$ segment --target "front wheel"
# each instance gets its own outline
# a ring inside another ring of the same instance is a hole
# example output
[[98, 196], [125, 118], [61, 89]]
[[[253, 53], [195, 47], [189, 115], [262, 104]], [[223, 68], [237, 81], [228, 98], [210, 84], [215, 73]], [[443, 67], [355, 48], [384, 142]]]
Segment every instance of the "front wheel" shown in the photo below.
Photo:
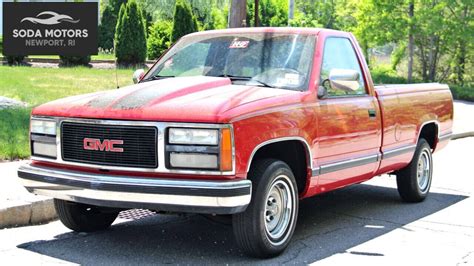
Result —
[[432, 180], [433, 164], [431, 148], [425, 139], [421, 138], [418, 142], [416, 150], [413, 158], [409, 165], [408, 165], [397, 173], [397, 186], [400, 197], [407, 202], [422, 202], [426, 197], [428, 195]]
[[118, 215], [119, 212], [113, 209], [103, 208], [91, 205], [67, 201], [58, 199], [54, 199], [54, 205], [60, 221], [67, 227], [72, 230], [78, 232], [92, 232], [107, 229], [114, 221]]
[[294, 232], [296, 224], [298, 209], [298, 191], [294, 176], [291, 170], [287, 164], [281, 161], [272, 159], [267, 159], [256, 162], [249, 173], [249, 179], [252, 180], [252, 198], [250, 203], [245, 212], [233, 215], [233, 227], [235, 236], [238, 244], [243, 250], [247, 254], [254, 257], [265, 258], [276, 256], [285, 250], [289, 243]]

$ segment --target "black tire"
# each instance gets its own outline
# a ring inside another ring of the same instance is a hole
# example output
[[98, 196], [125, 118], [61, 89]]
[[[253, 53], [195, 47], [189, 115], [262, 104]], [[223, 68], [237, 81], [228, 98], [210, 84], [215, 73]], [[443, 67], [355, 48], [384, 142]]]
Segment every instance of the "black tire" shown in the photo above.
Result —
[[[249, 256], [260, 258], [267, 258], [277, 256], [285, 250], [291, 239], [296, 225], [298, 213], [298, 190], [293, 173], [287, 164], [281, 161], [273, 159], [264, 159], [255, 163], [249, 173], [249, 178], [252, 182], [252, 198], [250, 203], [245, 212], [233, 215], [233, 230], [238, 245]], [[288, 208], [283, 209], [279, 208], [285, 201]]]
[[410, 202], [421, 202], [426, 198], [429, 192], [432, 180], [433, 166], [432, 153], [431, 148], [426, 139], [420, 138], [414, 155], [409, 165], [397, 172], [397, 186], [399, 194], [403, 201]]
[[115, 210], [105, 208], [101, 208], [96, 206], [72, 202], [58, 199], [54, 199], [54, 205], [60, 221], [67, 227], [72, 230], [78, 232], [92, 232], [107, 229], [114, 221], [118, 215], [119, 212]]

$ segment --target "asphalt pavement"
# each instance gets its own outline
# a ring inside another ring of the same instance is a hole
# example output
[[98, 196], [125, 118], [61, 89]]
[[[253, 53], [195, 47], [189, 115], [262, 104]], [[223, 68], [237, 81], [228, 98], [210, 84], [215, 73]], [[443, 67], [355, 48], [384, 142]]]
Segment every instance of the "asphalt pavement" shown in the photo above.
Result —
[[60, 264], [65, 263], [86, 264], [282, 264], [349, 265], [474, 265], [474, 217], [472, 213], [474, 202], [471, 196], [474, 191], [474, 177], [471, 170], [474, 137], [454, 140], [445, 149], [434, 155], [434, 178], [430, 196], [423, 203], [409, 204], [400, 201], [395, 185], [395, 178], [385, 175], [364, 183], [302, 201], [295, 235], [287, 251], [277, 258], [266, 260], [259, 260], [246, 257], [235, 244], [231, 226], [220, 224], [198, 215], [181, 216], [169, 215], [154, 215], [143, 218], [137, 217], [122, 217], [109, 230], [95, 233], [73, 233], [57, 221], [48, 224], [0, 230], [0, 257], [3, 265], [23, 263]]

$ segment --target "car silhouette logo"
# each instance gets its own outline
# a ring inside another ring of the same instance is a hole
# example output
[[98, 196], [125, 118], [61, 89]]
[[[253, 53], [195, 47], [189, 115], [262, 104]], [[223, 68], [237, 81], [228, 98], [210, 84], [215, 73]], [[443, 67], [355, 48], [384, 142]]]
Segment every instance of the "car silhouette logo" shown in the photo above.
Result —
[[[45, 11], [40, 13], [35, 17], [26, 17], [21, 20], [21, 22], [28, 21], [35, 24], [50, 25], [54, 25], [59, 24], [64, 22], [73, 23], [77, 23], [81, 20], [75, 20], [71, 17], [67, 15], [59, 14], [55, 12], [51, 11]], [[45, 15], [50, 15], [50, 17], [46, 18], [38, 18]]]

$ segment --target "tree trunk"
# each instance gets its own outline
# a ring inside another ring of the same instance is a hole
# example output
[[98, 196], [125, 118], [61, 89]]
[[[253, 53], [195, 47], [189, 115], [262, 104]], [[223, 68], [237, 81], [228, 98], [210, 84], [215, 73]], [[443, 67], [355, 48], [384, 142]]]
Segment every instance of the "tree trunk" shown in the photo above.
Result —
[[435, 81], [436, 75], [436, 70], [438, 58], [439, 48], [439, 37], [433, 34], [430, 38], [430, 42], [429, 63], [429, 71], [428, 80], [432, 82]]
[[457, 82], [462, 86], [464, 85], [464, 81], [465, 67], [467, 50], [466, 49], [466, 43], [464, 40], [460, 40], [459, 43], [459, 51], [457, 57], [457, 67], [456, 65]]
[[413, 36], [414, 28], [413, 20], [414, 14], [414, 2], [415, 1], [411, 0], [409, 4], [409, 20], [410, 26], [409, 26], [408, 47], [408, 68], [407, 79], [408, 83], [412, 83], [413, 70], [413, 66], [414, 46], [414, 40]]
[[420, 53], [420, 58], [422, 66], [422, 77], [423, 81], [427, 81], [428, 80], [427, 69], [427, 60], [426, 58], [424, 46], [422, 40], [419, 45], [418, 45]]
[[259, 23], [259, 0], [255, 0], [254, 3], [254, 27], [258, 27]]
[[[466, 42], [464, 38], [460, 38], [459, 41], [459, 50], [457, 56], [457, 63], [456, 70], [457, 82], [462, 86], [464, 85], [464, 81], [465, 67], [466, 63], [467, 51], [466, 46], [467, 46]], [[466, 5], [464, 9], [461, 17], [463, 20], [467, 17], [468, 13], [468, 6]]]
[[231, 3], [231, 8], [229, 18], [229, 28], [233, 28], [244, 27], [246, 26], [246, 1], [238, 0], [232, 0]]

